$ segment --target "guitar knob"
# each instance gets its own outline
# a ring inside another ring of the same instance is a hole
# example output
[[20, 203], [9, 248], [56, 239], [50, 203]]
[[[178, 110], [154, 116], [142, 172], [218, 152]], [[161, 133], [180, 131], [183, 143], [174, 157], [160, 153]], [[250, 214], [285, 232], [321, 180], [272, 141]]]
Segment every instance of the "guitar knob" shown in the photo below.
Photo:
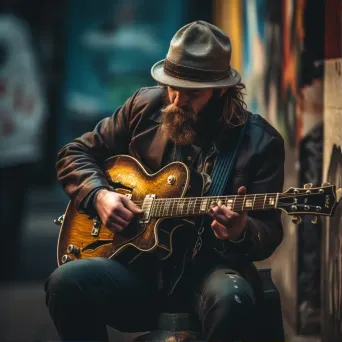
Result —
[[312, 224], [317, 224], [318, 222], [318, 216], [314, 216], [311, 221]]
[[63, 255], [61, 259], [61, 262], [64, 264], [70, 261], [74, 260], [75, 259], [67, 255]]
[[314, 183], [306, 183], [308, 184], [304, 184], [304, 189], [308, 189], [312, 188], [313, 184]]
[[301, 223], [302, 221], [301, 217], [299, 216], [293, 216], [292, 218], [292, 222], [297, 225]]
[[95, 228], [99, 228], [101, 224], [101, 222], [99, 221], [94, 221], [93, 226]]
[[74, 245], [70, 244], [71, 245], [68, 245], [67, 249], [67, 253], [72, 254], [78, 254], [80, 252], [79, 248]]
[[176, 181], [176, 177], [173, 175], [169, 175], [167, 179], [167, 182], [169, 185], [173, 185]]

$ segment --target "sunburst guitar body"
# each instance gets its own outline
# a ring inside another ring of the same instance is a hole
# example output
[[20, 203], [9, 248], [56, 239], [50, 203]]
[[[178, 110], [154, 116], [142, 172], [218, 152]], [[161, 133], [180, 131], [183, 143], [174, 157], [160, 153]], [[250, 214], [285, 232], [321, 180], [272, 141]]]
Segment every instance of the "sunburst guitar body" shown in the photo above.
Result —
[[[187, 216], [180, 213], [171, 217], [163, 217], [163, 215], [172, 212], [170, 207], [173, 203], [160, 203], [156, 207], [153, 199], [183, 198], [187, 196], [201, 196], [203, 189], [203, 179], [201, 175], [187, 167], [184, 163], [178, 162], [171, 163], [155, 174], [149, 174], [137, 160], [129, 156], [122, 155], [107, 159], [105, 169], [109, 182], [112, 186], [114, 191], [125, 195], [145, 210], [143, 216], [135, 220], [120, 233], [114, 233], [101, 223], [98, 217], [90, 217], [79, 212], [70, 200], [65, 213], [60, 219], [61, 227], [58, 241], [57, 256], [58, 265], [80, 258], [99, 257], [112, 258], [120, 256], [125, 262], [132, 262], [143, 253], [154, 253], [161, 259], [167, 259], [172, 254], [172, 235], [176, 228], [191, 229], [194, 223], [190, 210]], [[159, 215], [152, 215], [152, 207], [154, 213]]]

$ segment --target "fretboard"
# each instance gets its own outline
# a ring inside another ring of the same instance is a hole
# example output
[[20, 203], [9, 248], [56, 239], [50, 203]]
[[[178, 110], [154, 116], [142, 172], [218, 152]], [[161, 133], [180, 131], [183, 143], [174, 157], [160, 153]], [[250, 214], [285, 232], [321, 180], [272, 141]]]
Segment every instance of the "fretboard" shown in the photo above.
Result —
[[274, 193], [272, 194], [255, 194], [212, 197], [199, 197], [177, 198], [172, 198], [154, 199], [152, 205], [151, 212], [151, 216], [156, 218], [159, 217], [169, 217], [192, 216], [196, 216], [206, 214], [208, 211], [212, 202], [222, 201], [223, 204], [233, 211], [241, 211], [264, 210], [277, 208], [277, 204], [279, 193]]

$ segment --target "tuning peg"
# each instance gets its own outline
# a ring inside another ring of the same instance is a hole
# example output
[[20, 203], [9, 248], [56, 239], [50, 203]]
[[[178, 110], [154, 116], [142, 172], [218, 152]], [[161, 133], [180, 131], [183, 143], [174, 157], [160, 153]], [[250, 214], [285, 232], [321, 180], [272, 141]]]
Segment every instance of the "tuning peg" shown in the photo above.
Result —
[[292, 218], [292, 222], [297, 225], [301, 223], [302, 222], [302, 218], [299, 216], [293, 216]]
[[318, 216], [314, 216], [311, 221], [312, 224], [317, 224], [318, 222]]
[[314, 183], [306, 183], [308, 184], [304, 184], [304, 189], [308, 189], [312, 188], [313, 184]]
[[323, 187], [325, 186], [329, 186], [332, 184], [328, 182], [323, 182], [321, 186]]

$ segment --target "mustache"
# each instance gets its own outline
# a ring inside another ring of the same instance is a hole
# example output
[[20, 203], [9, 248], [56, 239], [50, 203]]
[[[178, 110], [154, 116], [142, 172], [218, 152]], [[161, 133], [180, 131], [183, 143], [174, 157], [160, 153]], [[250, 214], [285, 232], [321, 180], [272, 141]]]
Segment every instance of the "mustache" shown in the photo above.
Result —
[[164, 118], [172, 114], [173, 118], [173, 119], [177, 120], [177, 117], [180, 121], [184, 122], [189, 120], [192, 121], [196, 121], [197, 116], [193, 109], [189, 106], [186, 106], [180, 107], [174, 104], [170, 103], [169, 103], [161, 111], [164, 117]]
[[174, 104], [167, 104], [162, 110], [162, 124], [167, 134], [176, 144], [183, 145], [187, 144], [192, 142], [194, 138], [197, 120], [197, 116], [195, 112], [192, 108], [188, 106], [180, 107]]

